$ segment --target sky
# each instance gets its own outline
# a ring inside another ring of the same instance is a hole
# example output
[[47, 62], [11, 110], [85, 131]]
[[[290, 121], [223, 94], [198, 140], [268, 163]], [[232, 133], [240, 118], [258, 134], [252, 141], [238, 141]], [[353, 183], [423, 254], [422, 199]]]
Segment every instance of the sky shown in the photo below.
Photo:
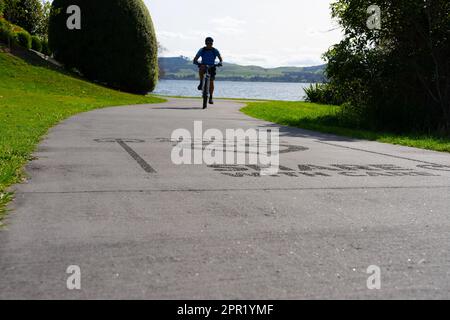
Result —
[[155, 27], [158, 40], [166, 50], [160, 55], [170, 57], [183, 55], [193, 59], [198, 50], [204, 45], [204, 39], [208, 36], [212, 36], [215, 41], [214, 46], [219, 49], [225, 61], [245, 65], [256, 65], [266, 67], [289, 66], [310, 66], [323, 64], [322, 55], [330, 46], [341, 41], [341, 32], [336, 22], [331, 19], [329, 6], [332, 0], [228, 0], [224, 1], [202, 0], [144, 0], [150, 11]]

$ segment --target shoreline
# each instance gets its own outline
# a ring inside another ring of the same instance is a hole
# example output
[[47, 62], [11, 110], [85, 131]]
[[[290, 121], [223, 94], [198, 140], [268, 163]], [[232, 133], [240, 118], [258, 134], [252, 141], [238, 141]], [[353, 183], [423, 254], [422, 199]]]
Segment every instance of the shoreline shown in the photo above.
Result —
[[[274, 83], [278, 84], [282, 83], [289, 84], [320, 84], [325, 82], [306, 82], [286, 81], [281, 81], [271, 80], [263, 81], [250, 79], [246, 79], [238, 80], [230, 79], [224, 78], [226, 79], [216, 78], [215, 81], [218, 82], [234, 82], [255, 83]], [[197, 78], [193, 79], [176, 79], [162, 78], [158, 80], [161, 81], [198, 81], [198, 79]]]

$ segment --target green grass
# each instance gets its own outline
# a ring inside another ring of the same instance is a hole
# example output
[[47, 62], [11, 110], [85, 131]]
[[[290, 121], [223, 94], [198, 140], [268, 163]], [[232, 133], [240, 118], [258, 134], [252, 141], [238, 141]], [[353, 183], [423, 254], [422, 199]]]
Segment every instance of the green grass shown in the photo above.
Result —
[[305, 102], [289, 102], [274, 101], [270, 102], [254, 102], [241, 109], [242, 112], [250, 116], [283, 125], [311, 130], [325, 133], [329, 133], [353, 138], [370, 140], [419, 148], [445, 152], [450, 152], [450, 138], [445, 138], [434, 136], [416, 134], [402, 135], [391, 133], [355, 129], [342, 125], [338, 115], [340, 111], [340, 107], [327, 105], [323, 105]]
[[[20, 58], [5, 52], [0, 45], [0, 220], [5, 211], [5, 204], [11, 200], [11, 194], [6, 192], [9, 186], [22, 180], [24, 164], [31, 159], [31, 155], [37, 145], [50, 128], [62, 120], [78, 113], [108, 106], [163, 102], [163, 99], [150, 96], [140, 96], [123, 93], [90, 83], [44, 66], [40, 66], [35, 63], [31, 64], [32, 60]], [[21, 56], [28, 56], [23, 51]]]

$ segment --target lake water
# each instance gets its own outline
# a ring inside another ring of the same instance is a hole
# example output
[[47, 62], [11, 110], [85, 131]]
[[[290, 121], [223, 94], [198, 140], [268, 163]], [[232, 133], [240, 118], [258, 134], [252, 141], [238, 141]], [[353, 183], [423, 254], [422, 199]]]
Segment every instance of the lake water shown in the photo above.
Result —
[[[216, 81], [215, 92], [215, 97], [220, 98], [238, 98], [259, 99], [278, 100], [295, 101], [304, 100], [304, 89], [310, 85], [306, 83], [290, 83], [268, 82], [245, 82], [223, 81]], [[185, 97], [201, 96], [201, 92], [197, 88], [199, 82], [192, 80], [160, 80], [154, 93], [161, 95], [172, 96], [187, 96]]]

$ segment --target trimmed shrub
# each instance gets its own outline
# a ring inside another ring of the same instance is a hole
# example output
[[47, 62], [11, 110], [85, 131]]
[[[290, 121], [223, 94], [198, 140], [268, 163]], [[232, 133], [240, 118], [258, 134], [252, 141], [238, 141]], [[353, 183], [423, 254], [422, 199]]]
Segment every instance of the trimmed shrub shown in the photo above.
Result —
[[51, 51], [49, 47], [48, 41], [44, 40], [40, 43], [42, 44], [42, 48], [41, 53], [45, 54], [45, 55], [49, 56], [51, 55]]
[[11, 43], [14, 37], [14, 33], [12, 29], [11, 24], [4, 19], [0, 17], [0, 41], [10, 46], [11, 46], [12, 43]]
[[15, 34], [15, 35], [17, 39], [17, 44], [21, 47], [27, 49], [31, 49], [32, 43], [32, 39], [29, 33], [28, 33], [24, 31], [21, 31]]
[[[157, 42], [152, 21], [149, 13], [142, 0], [53, 0], [49, 29], [49, 41], [50, 47], [56, 59], [63, 63], [68, 69], [74, 68], [80, 71], [86, 78], [103, 83], [114, 88], [134, 93], [144, 94], [154, 90], [158, 77]], [[65, 13], [70, 5], [78, 5], [81, 9], [81, 30], [69, 30], [66, 25], [69, 15]]]
[[42, 52], [42, 43], [39, 37], [35, 36], [32, 36], [32, 43], [31, 48], [36, 51], [41, 52]]
[[10, 29], [6, 27], [0, 26], [0, 41], [10, 46], [13, 44], [14, 40], [14, 34], [11, 29]]
[[0, 17], [0, 41], [6, 43], [9, 47], [14, 46], [19, 46], [23, 47], [27, 49], [31, 48], [31, 37], [29, 33], [22, 28], [18, 26], [11, 23], [3, 18]]
[[0, 28], [4, 28], [9, 27], [9, 23], [3, 18], [0, 16]]

